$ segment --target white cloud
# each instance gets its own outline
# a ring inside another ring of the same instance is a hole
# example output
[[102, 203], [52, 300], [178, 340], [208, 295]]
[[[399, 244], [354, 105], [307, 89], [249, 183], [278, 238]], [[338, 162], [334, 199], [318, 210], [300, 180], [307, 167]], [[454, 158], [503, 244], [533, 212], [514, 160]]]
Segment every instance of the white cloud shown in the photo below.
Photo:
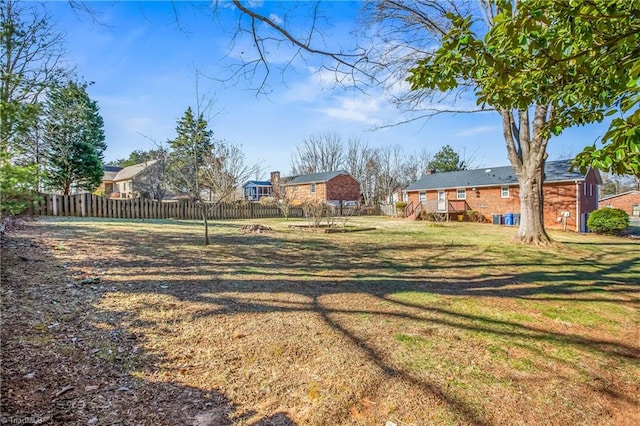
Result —
[[296, 102], [300, 101], [311, 102], [317, 101], [321, 97], [330, 95], [337, 90], [339, 91], [341, 87], [349, 87], [353, 85], [353, 78], [349, 74], [339, 73], [325, 69], [318, 70], [317, 68], [307, 67], [309, 74], [307, 78], [290, 85], [290, 88], [285, 95], [286, 100], [292, 102]]
[[492, 133], [501, 131], [501, 127], [494, 125], [484, 125], [482, 126], [477, 126], [465, 129], [455, 133], [454, 136], [459, 137], [464, 137], [475, 136], [481, 134]]
[[321, 112], [332, 118], [336, 118], [341, 120], [358, 122], [373, 125], [381, 121], [377, 116], [381, 109], [380, 101], [370, 98], [361, 97], [355, 98], [340, 97], [335, 99], [339, 102], [336, 106], [321, 108], [316, 110]]

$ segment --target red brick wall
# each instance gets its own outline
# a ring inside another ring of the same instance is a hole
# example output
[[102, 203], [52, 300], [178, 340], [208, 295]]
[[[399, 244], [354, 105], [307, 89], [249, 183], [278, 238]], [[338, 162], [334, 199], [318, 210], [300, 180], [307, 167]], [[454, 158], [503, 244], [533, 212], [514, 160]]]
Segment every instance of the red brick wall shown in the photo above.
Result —
[[[475, 192], [470, 188], [466, 188], [466, 201], [470, 209], [477, 211], [484, 216], [490, 222], [492, 214], [517, 213], [520, 211], [520, 200], [518, 196], [518, 187], [511, 186], [509, 189], [509, 198], [501, 198], [501, 187], [487, 187], [479, 188]], [[457, 200], [457, 189], [448, 189], [444, 191], [446, 200]], [[438, 190], [430, 190], [425, 192], [427, 201], [433, 201], [437, 200]], [[415, 204], [419, 204], [419, 192], [408, 192], [409, 199]]]
[[285, 188], [288, 197], [293, 205], [300, 205], [306, 201], [319, 200], [326, 200], [326, 187], [325, 183], [315, 183], [315, 192], [311, 192], [311, 184], [290, 185]]
[[600, 201], [600, 207], [602, 208], [609, 207], [621, 209], [631, 216], [632, 214], [632, 205], [640, 205], [640, 192], [635, 192], [633, 193], [625, 194], [614, 197], [604, 200]]
[[[576, 218], [583, 213], [589, 213], [597, 208], [597, 182], [594, 175], [588, 175], [585, 180], [587, 187], [587, 193], [585, 197], [583, 183], [578, 183], [578, 188], [580, 192], [580, 211], [576, 212], [576, 184], [572, 182], [558, 183], [547, 183], [544, 187], [544, 215], [545, 227], [572, 230], [570, 231], [580, 230]], [[483, 215], [486, 221], [491, 222], [493, 214], [520, 213], [519, 187], [511, 185], [509, 189], [509, 197], [502, 198], [501, 187], [482, 187], [474, 191], [470, 188], [466, 188], [466, 201], [470, 209], [478, 212]], [[457, 194], [456, 188], [445, 190], [447, 200], [456, 200]], [[419, 191], [408, 192], [409, 199], [415, 204], [419, 204]], [[426, 191], [427, 200], [437, 200], [437, 190]], [[568, 212], [569, 216], [565, 218], [563, 212]]]
[[330, 179], [327, 183], [326, 200], [359, 201], [361, 197], [360, 185], [357, 180], [350, 175], [340, 175]]
[[[576, 208], [576, 183], [551, 183], [544, 186], [544, 214], [545, 226], [548, 228], [556, 228], [576, 231], [576, 220], [577, 213]], [[582, 187], [578, 182], [577, 186], [580, 191]], [[569, 213], [568, 217], [563, 216], [565, 212]]]
[[290, 185], [286, 187], [287, 195], [292, 199], [291, 204], [297, 205], [309, 200], [320, 200], [359, 201], [361, 197], [359, 183], [350, 175], [339, 175], [324, 183], [316, 183], [314, 193], [311, 192], [311, 184]]

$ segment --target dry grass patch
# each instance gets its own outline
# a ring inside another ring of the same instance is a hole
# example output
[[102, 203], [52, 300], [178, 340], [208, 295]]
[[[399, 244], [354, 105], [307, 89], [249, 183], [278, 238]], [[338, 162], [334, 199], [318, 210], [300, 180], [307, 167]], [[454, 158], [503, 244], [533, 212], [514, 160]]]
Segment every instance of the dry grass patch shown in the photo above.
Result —
[[[353, 225], [377, 228], [365, 233], [311, 234], [289, 229], [291, 221], [263, 220], [273, 230], [262, 234], [241, 234], [242, 221], [217, 222], [213, 228], [213, 245], [201, 247], [201, 226], [194, 222], [137, 222], [70, 219], [38, 222], [17, 238], [26, 241], [42, 238], [65, 249], [50, 252], [70, 278], [103, 271], [83, 318], [96, 339], [107, 339], [114, 332], [135, 337], [135, 356], [100, 359], [147, 391], [137, 404], [155, 401], [153, 395], [169, 384], [175, 392], [197, 392], [202, 403], [183, 409], [183, 424], [215, 408], [219, 424], [384, 424], [387, 420], [400, 424], [632, 424], [639, 420], [638, 307], [639, 245], [630, 240], [562, 233], [553, 234], [560, 244], [540, 250], [513, 243], [513, 228], [464, 223], [439, 226], [384, 218], [353, 218]], [[4, 401], [19, 407], [11, 398]], [[75, 297], [87, 297], [81, 290]]]

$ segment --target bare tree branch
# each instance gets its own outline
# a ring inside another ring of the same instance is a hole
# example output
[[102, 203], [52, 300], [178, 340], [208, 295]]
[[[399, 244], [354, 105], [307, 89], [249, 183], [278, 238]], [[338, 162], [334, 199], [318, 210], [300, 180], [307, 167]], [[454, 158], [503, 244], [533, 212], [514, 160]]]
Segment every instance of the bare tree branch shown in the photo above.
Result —
[[302, 144], [297, 146], [291, 160], [292, 174], [296, 175], [300, 175], [338, 170], [344, 167], [344, 154], [342, 140], [339, 135], [332, 133], [324, 133], [307, 137]]

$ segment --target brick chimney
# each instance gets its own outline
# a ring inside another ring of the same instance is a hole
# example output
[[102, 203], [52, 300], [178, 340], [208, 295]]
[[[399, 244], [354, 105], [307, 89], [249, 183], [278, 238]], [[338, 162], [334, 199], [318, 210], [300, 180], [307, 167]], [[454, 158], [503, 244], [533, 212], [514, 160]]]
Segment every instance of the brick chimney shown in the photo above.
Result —
[[279, 199], [280, 195], [280, 172], [278, 171], [274, 171], [270, 173], [270, 179], [271, 185], [272, 195]]

